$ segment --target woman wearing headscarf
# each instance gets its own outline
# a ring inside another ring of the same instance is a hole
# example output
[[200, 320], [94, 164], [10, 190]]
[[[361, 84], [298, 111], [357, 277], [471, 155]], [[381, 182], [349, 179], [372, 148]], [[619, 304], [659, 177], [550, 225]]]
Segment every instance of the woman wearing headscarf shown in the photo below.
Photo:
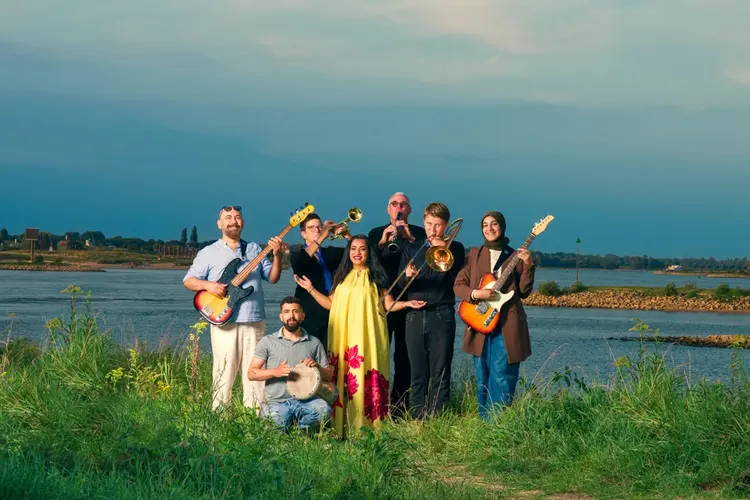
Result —
[[[462, 350], [472, 355], [478, 384], [478, 408], [480, 416], [486, 421], [492, 409], [511, 404], [518, 380], [520, 364], [532, 354], [527, 318], [521, 300], [529, 295], [533, 288], [535, 267], [530, 253], [524, 248], [517, 250], [519, 259], [510, 277], [502, 288], [502, 294], [514, 289], [514, 295], [500, 310], [501, 318], [495, 330], [486, 335], [474, 331], [467, 326], [464, 333]], [[465, 264], [454, 282], [454, 294], [464, 301], [472, 303], [496, 298], [497, 291], [479, 288], [484, 274], [493, 273], [498, 278], [504, 269], [503, 265], [516, 251], [508, 245], [509, 240], [506, 236], [506, 223], [504, 215], [497, 211], [489, 211], [482, 216], [481, 229], [485, 240], [483, 245], [470, 249]]]

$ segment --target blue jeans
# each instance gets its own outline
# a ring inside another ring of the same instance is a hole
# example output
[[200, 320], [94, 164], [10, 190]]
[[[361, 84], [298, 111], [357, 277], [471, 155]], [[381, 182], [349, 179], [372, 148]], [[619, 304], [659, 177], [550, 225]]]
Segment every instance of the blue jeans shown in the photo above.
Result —
[[261, 408], [260, 416], [269, 418], [273, 421], [286, 432], [293, 424], [297, 423], [302, 430], [316, 430], [330, 418], [332, 412], [330, 406], [325, 400], [316, 397], [305, 401], [302, 401], [291, 398], [281, 403], [272, 403], [265, 405]]
[[480, 416], [483, 420], [488, 420], [491, 411], [511, 403], [514, 395], [519, 376], [520, 363], [509, 364], [503, 337], [501, 331], [496, 331], [486, 337], [481, 356], [473, 356], [478, 388], [478, 408]]

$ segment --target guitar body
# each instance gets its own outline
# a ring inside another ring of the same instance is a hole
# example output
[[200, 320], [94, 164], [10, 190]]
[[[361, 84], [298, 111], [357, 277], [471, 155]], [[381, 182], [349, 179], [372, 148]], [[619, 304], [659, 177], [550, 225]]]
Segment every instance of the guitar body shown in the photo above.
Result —
[[[493, 300], [485, 300], [475, 304], [470, 302], [464, 301], [461, 302], [458, 309], [458, 315], [472, 330], [486, 335], [494, 331], [498, 324], [501, 318], [500, 313], [502, 306], [514, 296], [515, 291], [512, 290], [506, 293], [497, 292], [497, 297]], [[497, 281], [496, 277], [491, 273], [487, 273], [481, 279], [479, 289], [492, 289]]]
[[216, 325], [222, 325], [227, 323], [232, 316], [238, 303], [253, 293], [254, 287], [241, 288], [232, 284], [231, 280], [238, 274], [238, 270], [242, 263], [242, 259], [236, 258], [229, 263], [223, 271], [221, 276], [216, 282], [227, 285], [225, 297], [219, 297], [207, 291], [203, 290], [196, 293], [193, 302], [195, 308], [207, 322]]

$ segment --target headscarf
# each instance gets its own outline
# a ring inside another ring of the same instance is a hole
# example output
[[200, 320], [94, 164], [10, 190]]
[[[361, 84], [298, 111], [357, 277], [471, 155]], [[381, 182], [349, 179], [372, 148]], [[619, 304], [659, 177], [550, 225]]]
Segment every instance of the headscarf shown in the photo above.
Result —
[[490, 216], [497, 222], [501, 229], [501, 237], [494, 241], [489, 241], [485, 239], [484, 244], [488, 249], [500, 250], [504, 249], [509, 243], [509, 239], [505, 236], [506, 228], [506, 223], [504, 215], [498, 211], [487, 211], [482, 217], [480, 223], [480, 230], [486, 217]]

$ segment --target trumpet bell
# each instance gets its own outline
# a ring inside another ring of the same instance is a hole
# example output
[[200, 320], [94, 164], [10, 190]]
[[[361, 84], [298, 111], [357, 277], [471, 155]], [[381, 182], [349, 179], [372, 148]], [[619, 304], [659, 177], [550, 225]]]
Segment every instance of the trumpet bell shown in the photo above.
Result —
[[348, 211], [348, 219], [352, 221], [352, 222], [359, 223], [362, 218], [362, 211], [358, 208], [353, 208]]
[[446, 247], [430, 247], [426, 252], [425, 257], [425, 261], [429, 267], [439, 272], [447, 272], [453, 265], [454, 261], [454, 257], [451, 251]]

